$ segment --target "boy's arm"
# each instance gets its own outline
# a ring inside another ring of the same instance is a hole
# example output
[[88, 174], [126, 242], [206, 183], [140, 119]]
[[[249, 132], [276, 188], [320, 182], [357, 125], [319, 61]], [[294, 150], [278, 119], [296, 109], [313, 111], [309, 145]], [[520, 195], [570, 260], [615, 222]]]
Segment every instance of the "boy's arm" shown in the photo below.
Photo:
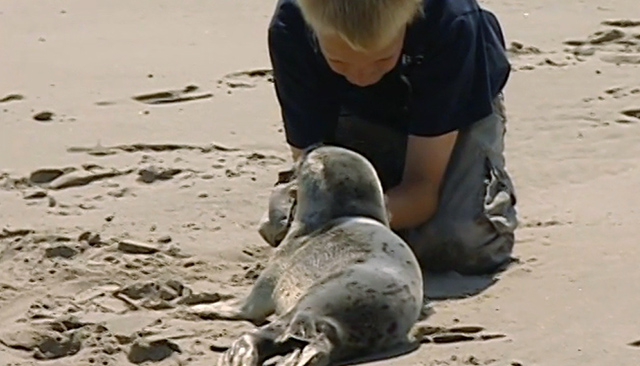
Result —
[[300, 156], [302, 152], [302, 150], [292, 145], [289, 145], [291, 151], [293, 162], [296, 162]]
[[[405, 166], [402, 183], [386, 192], [387, 208], [390, 214], [390, 224], [393, 229], [397, 230], [416, 226], [428, 220], [434, 213], [438, 204], [441, 183], [457, 137], [457, 130], [443, 135], [434, 137], [409, 136], [408, 140]], [[294, 162], [300, 157], [302, 150], [290, 145], [292, 157]]]
[[412, 227], [425, 222], [435, 213], [439, 200], [440, 186], [457, 137], [457, 130], [440, 136], [432, 137], [409, 136], [405, 166], [402, 182], [397, 186], [389, 190], [386, 194], [388, 209], [391, 215], [391, 227], [396, 230]]

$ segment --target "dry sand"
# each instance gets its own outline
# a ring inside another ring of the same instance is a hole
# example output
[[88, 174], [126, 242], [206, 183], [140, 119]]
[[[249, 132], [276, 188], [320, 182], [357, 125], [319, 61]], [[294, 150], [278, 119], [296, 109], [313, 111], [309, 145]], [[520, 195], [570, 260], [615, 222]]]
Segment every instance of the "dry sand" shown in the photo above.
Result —
[[[0, 285], [0, 365], [123, 365], [146, 362], [153, 365], [215, 365], [220, 347], [251, 326], [242, 322], [206, 321], [182, 316], [181, 307], [245, 294], [270, 252], [255, 230], [277, 172], [289, 162], [269, 71], [265, 31], [275, 1], [94, 1], [0, 1]], [[418, 351], [374, 365], [638, 365], [640, 361], [640, 122], [640, 9], [637, 0], [586, 1], [521, 1], [491, 0], [482, 3], [500, 17], [509, 43], [514, 71], [506, 91], [509, 122], [507, 163], [517, 185], [521, 222], [516, 250], [519, 262], [497, 278], [444, 276], [426, 282], [433, 313], [425, 322], [432, 327], [478, 326], [500, 338], [485, 340], [476, 333], [452, 343], [425, 343]]]

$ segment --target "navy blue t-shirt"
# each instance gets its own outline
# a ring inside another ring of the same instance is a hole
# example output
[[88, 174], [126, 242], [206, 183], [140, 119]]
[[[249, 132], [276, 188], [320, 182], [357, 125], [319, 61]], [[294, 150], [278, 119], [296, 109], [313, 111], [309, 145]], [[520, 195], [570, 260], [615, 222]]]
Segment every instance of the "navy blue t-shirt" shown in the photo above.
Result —
[[341, 112], [347, 110], [375, 123], [382, 123], [409, 135], [436, 136], [470, 125], [492, 113], [492, 101], [503, 88], [509, 76], [510, 66], [506, 56], [504, 38], [496, 17], [490, 12], [480, 7], [476, 0], [424, 0], [424, 14], [408, 26], [401, 57], [396, 67], [375, 84], [367, 87], [357, 87], [330, 69], [318, 46], [314, 34], [305, 22], [295, 0], [278, 0], [268, 33], [269, 52], [274, 74], [276, 95], [280, 104], [287, 142], [295, 147], [304, 148], [324, 140], [330, 133]]

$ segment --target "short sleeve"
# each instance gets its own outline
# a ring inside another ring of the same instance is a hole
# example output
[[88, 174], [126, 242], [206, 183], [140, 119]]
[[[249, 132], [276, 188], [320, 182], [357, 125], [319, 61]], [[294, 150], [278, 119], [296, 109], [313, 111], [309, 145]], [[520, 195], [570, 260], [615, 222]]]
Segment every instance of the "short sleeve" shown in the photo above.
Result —
[[466, 126], [491, 114], [493, 98], [486, 53], [478, 11], [458, 16], [440, 27], [440, 40], [410, 75], [410, 80], [412, 87], [412, 98], [409, 105], [410, 111], [409, 134], [421, 136], [435, 136], [447, 133]]
[[303, 23], [302, 17], [295, 5], [286, 1], [281, 1], [269, 27], [268, 38], [269, 53], [274, 75], [275, 92], [281, 109], [287, 143], [295, 147], [303, 149], [311, 145], [322, 141], [331, 127], [332, 121], [337, 119], [338, 105], [328, 85], [328, 75], [322, 67], [306, 33], [306, 28]]

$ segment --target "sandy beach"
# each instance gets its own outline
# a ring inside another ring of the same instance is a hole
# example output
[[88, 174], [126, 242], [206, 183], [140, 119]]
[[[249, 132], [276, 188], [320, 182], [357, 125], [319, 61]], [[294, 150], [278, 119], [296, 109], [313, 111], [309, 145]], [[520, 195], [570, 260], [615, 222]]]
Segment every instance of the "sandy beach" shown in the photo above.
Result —
[[[246, 322], [214, 321], [185, 316], [182, 308], [246, 294], [272, 251], [256, 230], [279, 170], [288, 166], [290, 159], [270, 73], [265, 34], [275, 1], [122, 1], [0, 1], [0, 365], [27, 366], [133, 365], [214, 365], [225, 346], [253, 325]], [[480, 3], [495, 13], [503, 25], [513, 69], [505, 94], [508, 119], [507, 167], [516, 184], [520, 222], [514, 253], [519, 261], [496, 277], [437, 276], [425, 280], [432, 313], [422, 324], [436, 328], [472, 328], [455, 342], [426, 342], [413, 353], [369, 364], [382, 366], [419, 365], [566, 366], [640, 364], [640, 76], [640, 9], [637, 0], [585, 1], [553, 1], [485, 0]]]

